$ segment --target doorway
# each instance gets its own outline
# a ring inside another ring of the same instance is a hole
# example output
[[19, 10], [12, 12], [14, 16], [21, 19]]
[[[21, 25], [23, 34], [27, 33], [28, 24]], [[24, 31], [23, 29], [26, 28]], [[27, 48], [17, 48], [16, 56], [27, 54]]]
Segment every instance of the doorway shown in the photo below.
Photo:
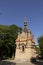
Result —
[[25, 50], [24, 44], [22, 47], [22, 52], [26, 51]]

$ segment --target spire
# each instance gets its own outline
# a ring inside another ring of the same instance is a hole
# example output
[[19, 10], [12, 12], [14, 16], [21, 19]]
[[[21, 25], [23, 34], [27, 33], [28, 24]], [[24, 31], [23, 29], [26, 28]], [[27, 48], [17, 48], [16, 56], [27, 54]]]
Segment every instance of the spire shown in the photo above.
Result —
[[25, 17], [24, 22], [24, 26], [27, 26], [27, 22]]
[[25, 17], [24, 22], [24, 32], [27, 32], [27, 22]]

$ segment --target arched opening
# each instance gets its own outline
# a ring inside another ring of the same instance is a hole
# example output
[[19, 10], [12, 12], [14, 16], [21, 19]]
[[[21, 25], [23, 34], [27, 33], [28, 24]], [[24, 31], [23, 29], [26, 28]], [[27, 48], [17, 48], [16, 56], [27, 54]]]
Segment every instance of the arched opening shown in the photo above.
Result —
[[22, 52], [26, 51], [25, 50], [25, 46], [22, 46]]

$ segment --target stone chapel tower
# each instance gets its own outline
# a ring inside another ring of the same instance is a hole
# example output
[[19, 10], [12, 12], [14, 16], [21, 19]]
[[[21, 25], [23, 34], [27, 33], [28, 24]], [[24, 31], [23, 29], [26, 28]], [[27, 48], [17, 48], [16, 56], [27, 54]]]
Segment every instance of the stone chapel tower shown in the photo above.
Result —
[[[35, 43], [33, 34], [31, 33], [30, 29], [28, 29], [27, 21], [25, 19], [24, 24], [24, 28], [21, 33], [19, 32], [18, 31], [18, 36], [16, 40], [16, 46], [17, 44], [16, 50], [16, 54], [15, 58], [20, 58], [21, 60], [21, 58], [30, 59], [31, 57], [32, 55], [33, 57], [34, 51], [34, 47]], [[20, 57], [18, 57], [18, 56], [19, 56]]]

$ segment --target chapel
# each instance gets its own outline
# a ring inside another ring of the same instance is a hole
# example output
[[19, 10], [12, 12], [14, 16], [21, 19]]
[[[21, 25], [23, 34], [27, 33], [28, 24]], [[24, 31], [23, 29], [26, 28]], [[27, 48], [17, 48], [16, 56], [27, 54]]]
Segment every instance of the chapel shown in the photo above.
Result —
[[17, 48], [22, 50], [22, 52], [24, 47], [24, 49], [27, 48], [34, 48], [35, 43], [34, 38], [34, 36], [28, 27], [28, 25], [26, 24], [28, 24], [26, 20], [24, 22], [24, 30], [23, 28], [22, 32], [18, 32], [18, 36], [16, 40], [16, 42]]
[[16, 46], [17, 44], [16, 50], [16, 54], [15, 58], [20, 58], [21, 59], [22, 58], [29, 59], [35, 55], [34, 51], [35, 52], [34, 44], [35, 46], [34, 36], [31, 31], [28, 27], [28, 24], [26, 20], [24, 20], [24, 27], [22, 31], [20, 32], [18, 32], [18, 36], [16, 40]]

